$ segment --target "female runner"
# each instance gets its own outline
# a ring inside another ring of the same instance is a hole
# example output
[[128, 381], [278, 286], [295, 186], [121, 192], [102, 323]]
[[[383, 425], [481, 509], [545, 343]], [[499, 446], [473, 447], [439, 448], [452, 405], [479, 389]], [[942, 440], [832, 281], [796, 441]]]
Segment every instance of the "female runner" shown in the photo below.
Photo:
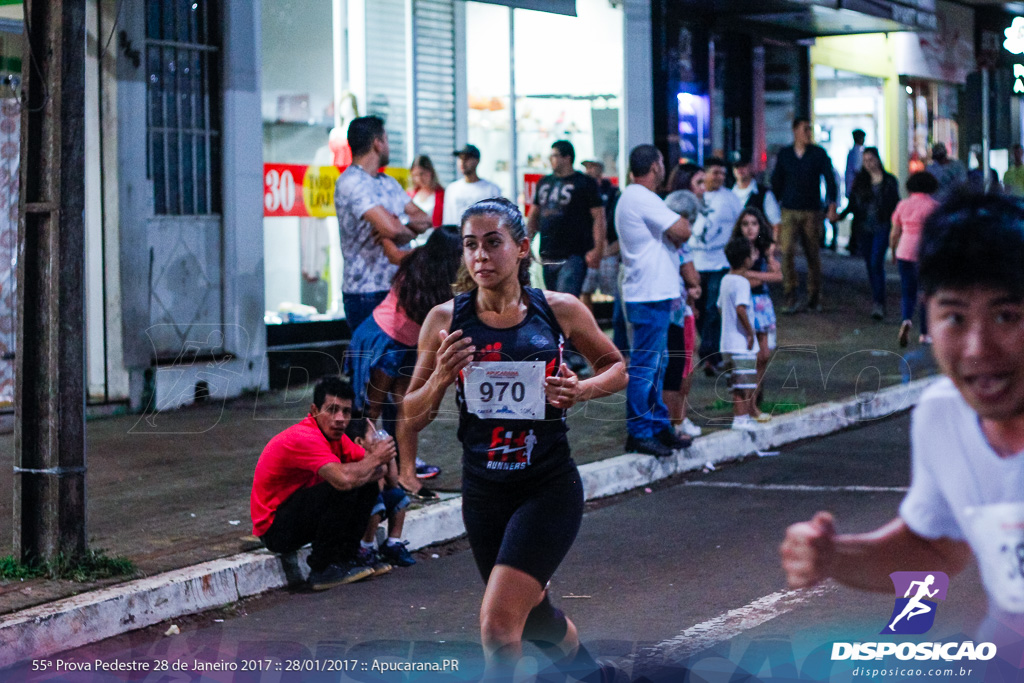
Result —
[[[557, 669], [583, 681], [599, 681], [614, 671], [600, 668], [580, 644], [575, 626], [549, 602], [546, 585], [575, 540], [582, 517], [584, 499], [580, 476], [569, 452], [565, 411], [577, 403], [623, 390], [628, 380], [619, 351], [601, 331], [587, 308], [573, 296], [529, 288], [530, 247], [522, 215], [514, 204], [498, 197], [473, 204], [462, 216], [463, 261], [455, 299], [435, 307], [426, 317], [419, 340], [417, 363], [405, 401], [405, 417], [416, 431], [424, 429], [435, 416], [448, 387], [456, 381], [460, 418], [458, 434], [463, 446], [463, 517], [473, 554], [486, 586], [480, 613], [481, 638], [485, 653], [488, 680], [509, 680], [522, 651], [522, 639], [533, 641], [553, 659]], [[595, 376], [581, 381], [562, 360], [561, 349], [569, 339], [594, 368]]]

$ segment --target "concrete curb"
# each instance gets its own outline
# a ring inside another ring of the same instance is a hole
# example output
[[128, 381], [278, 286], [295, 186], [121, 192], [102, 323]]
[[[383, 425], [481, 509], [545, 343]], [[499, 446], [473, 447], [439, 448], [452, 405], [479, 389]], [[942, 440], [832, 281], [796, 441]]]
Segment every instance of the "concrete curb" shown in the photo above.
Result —
[[[261, 549], [93, 591], [7, 615], [0, 622], [0, 670], [31, 658], [46, 657], [132, 630], [143, 628], [179, 616], [200, 612], [304, 580], [308, 571], [304, 561], [308, 549], [284, 559]], [[579, 467], [588, 501], [629, 491], [676, 474], [741, 458], [754, 452], [808, 438], [826, 435], [868, 420], [884, 418], [912, 407], [934, 378], [926, 378], [841, 402], [821, 404], [779, 417], [749, 432], [722, 431], [697, 439], [692, 447], [672, 458], [660, 459], [644, 455], [626, 454]], [[409, 513], [405, 527], [410, 549], [418, 549], [464, 535], [460, 498], [456, 498]]]

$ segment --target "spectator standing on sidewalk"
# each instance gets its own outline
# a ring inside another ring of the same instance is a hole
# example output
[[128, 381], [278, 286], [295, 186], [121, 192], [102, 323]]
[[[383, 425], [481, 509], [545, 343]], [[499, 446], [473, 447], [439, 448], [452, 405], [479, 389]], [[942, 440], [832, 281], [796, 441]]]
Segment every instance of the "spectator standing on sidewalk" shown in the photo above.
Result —
[[477, 171], [481, 156], [480, 151], [477, 147], [471, 144], [467, 144], [462, 148], [453, 152], [457, 159], [457, 165], [462, 177], [448, 185], [445, 192], [443, 219], [443, 225], [460, 225], [463, 212], [473, 204], [484, 199], [501, 196], [501, 190], [497, 185], [478, 176]]
[[[852, 194], [855, 177], [862, 167], [862, 159], [866, 138], [865, 132], [860, 129], [855, 129], [852, 134], [854, 144], [847, 156], [845, 173], [843, 178], [845, 194], [848, 202]], [[848, 254], [853, 255], [859, 253], [857, 241], [858, 235], [852, 231], [847, 246]]]
[[724, 250], [743, 205], [737, 195], [724, 186], [726, 175], [726, 165], [723, 159], [711, 158], [705, 166], [705, 190], [703, 201], [708, 210], [707, 220], [701, 224], [703, 229], [695, 225], [689, 244], [692, 251], [694, 265], [700, 275], [701, 295], [696, 304], [700, 336], [699, 358], [703, 361], [705, 373], [712, 377], [720, 369], [721, 357], [719, 350], [722, 320], [717, 303], [721, 281], [730, 268]]
[[540, 232], [540, 254], [542, 260], [545, 286], [548, 290], [567, 293], [579, 298], [588, 268], [598, 269], [601, 265], [606, 239], [606, 229], [604, 209], [598, 185], [592, 177], [574, 169], [575, 152], [571, 143], [562, 139], [552, 145], [549, 158], [553, 172], [538, 181], [527, 223], [529, 239]]
[[[918, 297], [918, 250], [925, 220], [937, 209], [938, 204], [932, 196], [937, 191], [937, 182], [928, 172], [918, 172], [909, 178], [906, 185], [909, 196], [897, 205], [892, 217], [892, 226], [890, 236], [890, 246], [893, 252], [893, 258], [897, 263], [901, 281], [901, 308], [902, 320], [897, 339], [899, 347], [908, 346], [913, 317]], [[926, 309], [922, 305], [920, 313], [920, 332], [919, 343], [929, 343]]]
[[852, 229], [859, 234], [861, 251], [865, 261], [873, 302], [871, 316], [876, 320], [883, 320], [886, 312], [885, 273], [885, 256], [888, 249], [892, 215], [900, 199], [898, 181], [894, 176], [886, 171], [880, 159], [877, 148], [866, 147], [863, 154], [863, 165], [855, 180], [849, 204], [842, 214], [853, 213]]
[[[926, 388], [913, 412], [911, 427], [911, 484], [894, 520], [871, 532], [837, 534], [833, 515], [821, 510], [811, 520], [789, 526], [779, 551], [790, 588], [809, 587], [829, 577], [851, 587], [892, 594], [891, 572], [914, 570], [941, 571], [953, 577], [975, 559], [988, 597], [988, 613], [973, 640], [993, 643], [1015, 673], [1019, 670], [1024, 632], [1024, 577], [1018, 572], [1024, 509], [1024, 356], [1020, 353], [1024, 340], [1024, 204], [1001, 195], [958, 196], [940, 206], [925, 222], [919, 253], [920, 276], [932, 329], [933, 355], [944, 376]], [[994, 666], [986, 680], [995, 680]]]
[[967, 182], [967, 171], [965, 165], [959, 160], [949, 158], [948, 150], [945, 143], [939, 141], [932, 146], [932, 162], [924, 169], [935, 177], [939, 185], [938, 198], [943, 199], [950, 197], [960, 186]]
[[379, 493], [378, 481], [396, 454], [393, 438], [381, 439], [365, 450], [352, 442], [344, 432], [351, 418], [354, 393], [350, 384], [338, 376], [327, 376], [316, 382], [309, 416], [271, 439], [260, 456], [255, 469], [250, 503], [254, 534], [274, 553], [291, 553], [312, 542], [312, 550], [307, 560], [310, 570], [309, 582], [315, 591], [369, 577], [374, 570], [357, 561], [357, 551]]
[[752, 158], [745, 156], [733, 167], [733, 174], [735, 181], [732, 191], [739, 199], [743, 208], [755, 208], [763, 214], [773, 229], [777, 230], [781, 222], [781, 211], [776, 196], [770, 189], [763, 187], [754, 179]]
[[690, 236], [690, 223], [669, 209], [655, 192], [662, 184], [665, 174], [662, 153], [652, 145], [640, 145], [632, 150], [629, 158], [631, 183], [622, 193], [617, 206], [615, 219], [625, 271], [622, 285], [627, 317], [633, 329], [629, 383], [627, 387], [627, 451], [666, 457], [686, 443], [674, 433], [662, 396], [665, 368], [664, 360], [672, 305], [681, 295], [678, 249]]
[[438, 180], [435, 168], [429, 156], [419, 155], [414, 160], [410, 168], [410, 176], [411, 186], [408, 190], [408, 194], [415, 204], [429, 216], [433, 228], [440, 227], [442, 223], [445, 190]]
[[615, 209], [620, 193], [618, 187], [608, 179], [603, 177], [604, 165], [601, 161], [584, 161], [583, 165], [587, 174], [597, 182], [603, 206], [606, 226], [606, 237], [604, 254], [599, 269], [589, 269], [583, 287], [581, 299], [585, 305], [592, 309], [592, 294], [599, 289], [605, 295], [613, 297], [613, 342], [620, 351], [628, 356], [629, 345], [619, 281], [621, 258], [614, 218]]
[[1024, 147], [1019, 143], [1012, 145], [1011, 152], [1012, 159], [1010, 166], [1004, 175], [1003, 183], [1005, 192], [1019, 197], [1024, 196]]
[[340, 175], [335, 188], [335, 205], [339, 224], [341, 248], [344, 262], [342, 288], [344, 310], [350, 330], [354, 331], [386, 297], [397, 269], [388, 259], [378, 240], [388, 239], [399, 245], [405, 245], [416, 236], [431, 227], [430, 217], [417, 207], [395, 179], [379, 171], [390, 162], [390, 150], [383, 120], [375, 116], [355, 118], [350, 124], [347, 135], [353, 156], [352, 164]]
[[[831, 160], [825, 150], [813, 143], [811, 126], [808, 118], [798, 117], [792, 122], [794, 144], [779, 151], [772, 177], [772, 188], [782, 207], [781, 225], [776, 240], [782, 252], [784, 303], [783, 312], [794, 313], [799, 310], [797, 293], [798, 279], [795, 263], [796, 243], [801, 244], [808, 263], [807, 290], [807, 307], [813, 311], [821, 311], [821, 274], [820, 245], [824, 229], [823, 219], [827, 217], [833, 224], [837, 222], [836, 205], [837, 185]], [[826, 185], [825, 216], [822, 211], [821, 184], [823, 179]]]

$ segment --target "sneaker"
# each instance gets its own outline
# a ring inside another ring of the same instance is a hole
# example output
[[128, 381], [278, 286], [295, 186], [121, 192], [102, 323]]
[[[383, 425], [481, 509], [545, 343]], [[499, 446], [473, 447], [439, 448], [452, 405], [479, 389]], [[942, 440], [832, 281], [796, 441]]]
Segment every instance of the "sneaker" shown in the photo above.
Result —
[[357, 552], [356, 563], [362, 566], [369, 568], [372, 572], [372, 576], [379, 576], [387, 573], [392, 570], [392, 566], [382, 558], [380, 553], [376, 549], [366, 548], [360, 548]]
[[734, 417], [731, 425], [731, 429], [736, 430], [752, 430], [756, 424], [750, 416], [746, 415]]
[[664, 445], [675, 450], [688, 448], [692, 443], [692, 438], [687, 435], [678, 433], [672, 429], [665, 429], [654, 437]]
[[396, 543], [388, 542], [381, 548], [381, 554], [386, 560], [399, 567], [407, 567], [416, 564], [416, 560], [412, 556], [407, 547], [408, 541]]
[[872, 318], [879, 321], [883, 320], [885, 315], [885, 310], [883, 305], [877, 303], [872, 307], [871, 316]]
[[651, 455], [658, 457], [670, 457], [674, 454], [671, 448], [662, 444], [658, 439], [651, 437], [638, 438], [628, 435], [625, 445], [626, 452]]
[[772, 419], [772, 415], [768, 413], [762, 412], [757, 415], [754, 419], [757, 423], [764, 424], [770, 422]]
[[811, 312], [819, 313], [823, 311], [823, 307], [819, 296], [814, 296], [809, 298], [807, 305], [807, 310]]
[[898, 345], [900, 348], [904, 348], [908, 346], [910, 333], [912, 326], [912, 321], [908, 320], [903, 320], [900, 326], [898, 334]]
[[360, 581], [373, 575], [373, 570], [368, 567], [349, 562], [343, 565], [331, 564], [319, 571], [311, 571], [309, 577], [309, 583], [312, 590], [321, 591], [340, 585]]
[[795, 314], [799, 312], [800, 308], [799, 304], [795, 298], [791, 298], [786, 300], [781, 310], [782, 314]]
[[424, 461], [417, 457], [416, 462], [416, 475], [418, 479], [428, 479], [436, 477], [441, 473], [441, 469], [436, 466], [426, 464]]
[[681, 432], [693, 438], [700, 436], [702, 433], [702, 428], [693, 423], [688, 417], [681, 424], [676, 427], [677, 432]]

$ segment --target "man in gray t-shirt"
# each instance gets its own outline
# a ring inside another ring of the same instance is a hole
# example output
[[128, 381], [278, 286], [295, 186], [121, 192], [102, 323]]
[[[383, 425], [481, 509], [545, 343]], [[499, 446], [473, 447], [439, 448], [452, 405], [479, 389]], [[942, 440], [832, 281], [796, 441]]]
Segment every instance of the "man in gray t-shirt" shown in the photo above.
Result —
[[378, 240], [388, 239], [402, 246], [431, 226], [431, 219], [412, 202], [396, 180], [378, 171], [389, 163], [389, 144], [382, 119], [374, 116], [353, 119], [348, 130], [348, 140], [353, 156], [353, 162], [340, 176], [335, 187], [335, 205], [339, 224], [341, 248], [344, 262], [342, 283], [343, 303], [348, 324], [353, 332], [386, 297], [397, 269], [387, 258]]

